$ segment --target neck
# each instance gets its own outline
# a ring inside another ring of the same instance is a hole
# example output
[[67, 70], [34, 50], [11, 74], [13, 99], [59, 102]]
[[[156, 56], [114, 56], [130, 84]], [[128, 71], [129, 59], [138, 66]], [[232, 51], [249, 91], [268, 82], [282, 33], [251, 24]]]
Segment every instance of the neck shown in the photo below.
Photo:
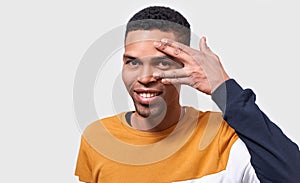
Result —
[[184, 109], [179, 104], [175, 106], [169, 106], [164, 110], [158, 116], [152, 117], [151, 116], [146, 118], [141, 116], [136, 112], [131, 117], [131, 123], [132, 127], [142, 131], [155, 132], [162, 131], [176, 124], [183, 117], [184, 113]]

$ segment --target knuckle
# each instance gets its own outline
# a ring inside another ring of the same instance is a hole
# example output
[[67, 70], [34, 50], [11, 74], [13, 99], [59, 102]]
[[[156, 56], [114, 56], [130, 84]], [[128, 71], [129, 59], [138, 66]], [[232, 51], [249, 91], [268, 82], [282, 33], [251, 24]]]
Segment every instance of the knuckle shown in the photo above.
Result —
[[162, 39], [161, 42], [166, 45], [170, 45], [170, 47], [173, 43], [173, 41], [169, 39]]
[[176, 55], [177, 55], [181, 54], [181, 52], [180, 48], [175, 48], [174, 53]]

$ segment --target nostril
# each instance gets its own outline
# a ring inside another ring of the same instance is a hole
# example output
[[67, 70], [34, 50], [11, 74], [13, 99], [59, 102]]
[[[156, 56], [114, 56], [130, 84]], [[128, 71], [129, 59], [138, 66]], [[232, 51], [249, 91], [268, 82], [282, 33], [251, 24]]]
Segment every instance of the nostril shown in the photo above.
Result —
[[148, 76], [139, 77], [138, 80], [141, 84], [146, 85], [148, 85], [157, 81], [158, 80], [154, 77], [152, 76], [154, 75], [146, 75]]

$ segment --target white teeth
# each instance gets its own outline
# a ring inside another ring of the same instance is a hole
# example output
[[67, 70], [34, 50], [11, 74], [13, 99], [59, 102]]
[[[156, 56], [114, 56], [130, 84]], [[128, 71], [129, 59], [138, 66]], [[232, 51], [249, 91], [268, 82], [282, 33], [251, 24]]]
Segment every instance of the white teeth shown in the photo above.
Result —
[[139, 93], [140, 96], [144, 98], [150, 98], [154, 97], [159, 93]]

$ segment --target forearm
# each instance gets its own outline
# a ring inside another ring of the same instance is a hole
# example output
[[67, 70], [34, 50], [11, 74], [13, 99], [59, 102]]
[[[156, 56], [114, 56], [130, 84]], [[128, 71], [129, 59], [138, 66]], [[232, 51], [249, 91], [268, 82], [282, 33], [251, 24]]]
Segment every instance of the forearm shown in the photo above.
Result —
[[300, 154], [298, 146], [294, 143], [263, 113], [255, 103], [255, 94], [249, 89], [244, 90], [233, 80], [228, 80], [219, 87], [217, 89], [212, 95], [213, 100], [215, 101], [222, 111], [224, 120], [226, 120], [231, 127], [235, 129], [239, 137], [243, 140], [247, 147], [251, 156], [251, 162], [259, 178], [263, 182], [298, 182], [300, 179]]

